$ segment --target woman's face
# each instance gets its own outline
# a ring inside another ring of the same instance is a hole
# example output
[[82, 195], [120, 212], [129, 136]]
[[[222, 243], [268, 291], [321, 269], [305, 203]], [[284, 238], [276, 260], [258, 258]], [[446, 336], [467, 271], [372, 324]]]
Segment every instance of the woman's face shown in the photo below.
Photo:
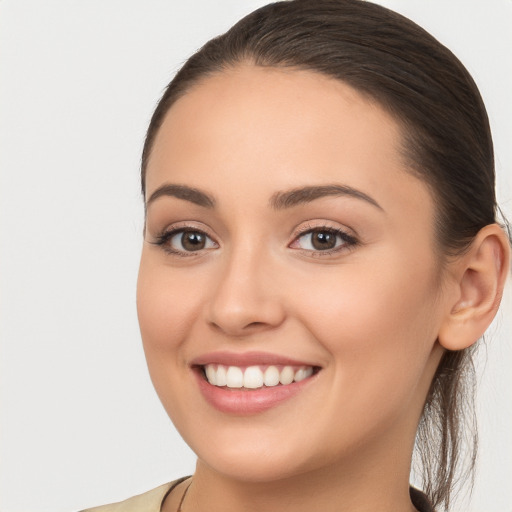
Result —
[[152, 380], [166, 410], [185, 440], [209, 469], [250, 481], [275, 479], [337, 465], [409, 457], [418, 418], [442, 350], [435, 340], [448, 302], [443, 298], [438, 258], [434, 250], [433, 205], [427, 186], [408, 173], [400, 156], [400, 128], [387, 113], [344, 84], [308, 71], [267, 69], [245, 64], [206, 79], [173, 104], [156, 138], [147, 173], [147, 220], [138, 285], [138, 312], [145, 351]]

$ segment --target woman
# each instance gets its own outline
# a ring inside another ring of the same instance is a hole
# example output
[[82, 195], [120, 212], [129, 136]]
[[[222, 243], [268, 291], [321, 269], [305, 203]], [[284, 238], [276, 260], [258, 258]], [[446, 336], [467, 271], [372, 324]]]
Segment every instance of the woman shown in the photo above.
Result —
[[[496, 218], [493, 152], [486, 112], [476, 86], [461, 63], [444, 47], [412, 22], [380, 6], [356, 0], [291, 1], [265, 6], [245, 18], [224, 35], [209, 42], [182, 67], [165, 92], [150, 122], [142, 159], [142, 188], [147, 212], [138, 285], [138, 314], [147, 362], [155, 388], [172, 421], [199, 458], [194, 475], [101, 510], [195, 511], [216, 510], [428, 511], [449, 509], [452, 485], [468, 468], [459, 468], [460, 444], [472, 422], [462, 411], [471, 372], [471, 351], [497, 313], [510, 263], [509, 240]], [[408, 486], [415, 440], [423, 465], [422, 492]]]

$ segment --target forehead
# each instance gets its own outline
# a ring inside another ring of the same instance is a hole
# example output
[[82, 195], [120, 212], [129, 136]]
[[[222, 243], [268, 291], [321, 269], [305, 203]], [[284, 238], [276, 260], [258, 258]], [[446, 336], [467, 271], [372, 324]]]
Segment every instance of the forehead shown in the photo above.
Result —
[[239, 188], [249, 185], [252, 191], [278, 189], [328, 182], [339, 182], [365, 190], [373, 190], [383, 195], [383, 202], [393, 203], [393, 194], [385, 195], [384, 191], [397, 192], [397, 188], [415, 187], [428, 200], [426, 186], [407, 172], [400, 150], [402, 139], [399, 125], [384, 109], [343, 82], [310, 71], [281, 68], [267, 68], [246, 64], [207, 77], [193, 87], [171, 107], [157, 135], [148, 167], [147, 182], [148, 195], [165, 181], [182, 182], [200, 188], [214, 187], [221, 182]]

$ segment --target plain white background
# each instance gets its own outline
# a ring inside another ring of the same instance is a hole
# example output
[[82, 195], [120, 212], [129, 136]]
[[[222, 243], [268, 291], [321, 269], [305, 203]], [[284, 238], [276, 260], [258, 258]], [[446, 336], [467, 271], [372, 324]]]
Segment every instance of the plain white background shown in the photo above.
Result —
[[[175, 432], [150, 385], [139, 337], [135, 305], [135, 287], [143, 218], [138, 179], [140, 153], [146, 124], [165, 85], [186, 57], [209, 38], [227, 29], [238, 17], [267, 2], [259, 0], [165, 0], [0, 0], [0, 265], [1, 349], [0, 368], [1, 428], [0, 509], [4, 512], [64, 512], [122, 499], [193, 471], [194, 457]], [[512, 0], [380, 0], [382, 4], [402, 12], [428, 29], [459, 56], [477, 81], [488, 108], [495, 140], [499, 200], [512, 218], [512, 30]], [[511, 512], [512, 440], [511, 288], [480, 359], [479, 417], [482, 437], [480, 465], [472, 505], [462, 502], [452, 512]]]

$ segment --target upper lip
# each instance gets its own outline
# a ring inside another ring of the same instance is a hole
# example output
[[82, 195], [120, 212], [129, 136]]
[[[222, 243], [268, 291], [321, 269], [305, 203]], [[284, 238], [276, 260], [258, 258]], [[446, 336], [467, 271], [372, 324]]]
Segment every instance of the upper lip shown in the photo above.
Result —
[[215, 351], [198, 356], [191, 361], [191, 366], [203, 366], [209, 364], [219, 364], [227, 366], [246, 366], [269, 365], [298, 366], [309, 366], [314, 367], [319, 365], [317, 365], [291, 358], [282, 355], [264, 352], [251, 351], [239, 353], [226, 351]]

